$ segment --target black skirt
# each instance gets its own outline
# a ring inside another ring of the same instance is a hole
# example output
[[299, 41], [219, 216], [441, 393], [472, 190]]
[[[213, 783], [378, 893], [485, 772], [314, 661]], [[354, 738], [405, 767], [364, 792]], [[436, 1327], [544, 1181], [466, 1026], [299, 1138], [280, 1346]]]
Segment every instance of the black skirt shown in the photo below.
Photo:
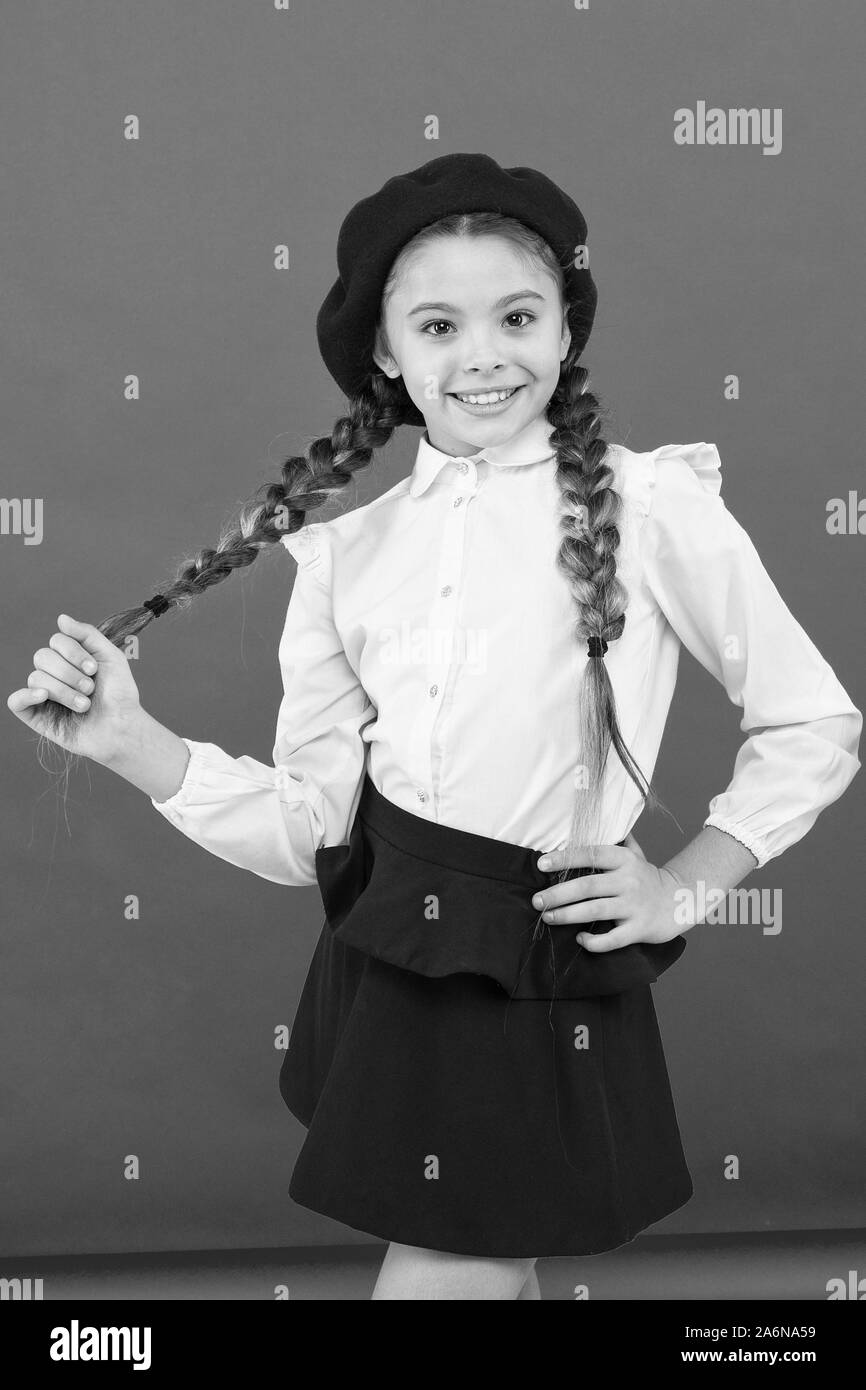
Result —
[[326, 915], [304, 987], [279, 1079], [281, 1096], [308, 1131], [290, 1179], [289, 1196], [299, 1204], [383, 1240], [458, 1254], [497, 1257], [578, 1256], [616, 1248], [688, 1201], [694, 1190], [682, 1147], [650, 985], [683, 953], [685, 937], [593, 955], [575, 941], [578, 930], [609, 930], [609, 920], [586, 927], [540, 923], [530, 897], [557, 880], [536, 867], [539, 851], [436, 824], [405, 811], [382, 796], [367, 775], [348, 844], [319, 849], [315, 862]]

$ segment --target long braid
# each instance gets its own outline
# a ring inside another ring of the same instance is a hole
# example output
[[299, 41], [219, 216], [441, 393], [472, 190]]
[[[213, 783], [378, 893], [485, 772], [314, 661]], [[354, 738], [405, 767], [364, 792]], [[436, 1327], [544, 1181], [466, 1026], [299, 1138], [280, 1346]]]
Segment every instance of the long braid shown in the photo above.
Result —
[[[562, 540], [556, 562], [568, 580], [577, 606], [575, 636], [582, 641], [594, 636], [609, 644], [617, 640], [625, 628], [628, 594], [617, 574], [616, 553], [619, 546], [622, 499], [612, 485], [615, 476], [608, 460], [608, 446], [601, 434], [602, 424], [600, 404], [588, 387], [588, 372], [569, 352], [564, 360], [557, 387], [546, 410], [557, 460], [556, 476], [563, 503], [561, 519]], [[597, 844], [604, 777], [611, 742], [632, 781], [652, 806], [662, 804], [625, 745], [619, 726], [613, 688], [603, 659], [588, 658], [577, 694], [577, 706], [581, 763], [576, 770], [574, 812], [567, 842], [567, 859], [579, 848], [592, 848]], [[570, 877], [571, 869], [565, 866], [557, 875], [560, 882]]]
[[[280, 480], [263, 485], [223, 528], [217, 547], [203, 549], [183, 562], [174, 577], [159, 590], [171, 608], [185, 608], [208, 588], [254, 562], [262, 550], [304, 526], [306, 514], [326, 502], [330, 496], [345, 488], [355, 473], [370, 463], [375, 450], [384, 446], [404, 419], [407, 398], [402, 380], [394, 382], [380, 372], [372, 375], [366, 388], [349, 400], [346, 414], [338, 418], [330, 434], [311, 441], [305, 455], [291, 456], [283, 464]], [[96, 626], [116, 647], [146, 627], [157, 614], [143, 605], [114, 613]], [[85, 717], [55, 700], [46, 700], [41, 707], [52, 728], [69, 741], [79, 720]]]

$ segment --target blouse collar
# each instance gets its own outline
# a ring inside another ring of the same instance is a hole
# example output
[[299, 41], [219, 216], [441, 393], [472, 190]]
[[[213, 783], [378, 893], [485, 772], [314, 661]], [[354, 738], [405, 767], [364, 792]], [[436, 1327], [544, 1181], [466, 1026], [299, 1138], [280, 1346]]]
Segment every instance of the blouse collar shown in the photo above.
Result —
[[485, 459], [493, 465], [510, 467], [536, 463], [555, 457], [555, 452], [549, 443], [553, 428], [543, 413], [529, 423], [521, 432], [502, 444], [488, 447], [468, 456], [453, 456], [437, 449], [429, 441], [426, 428], [419, 440], [416, 458], [410, 481], [409, 494], [414, 498], [424, 493], [445, 466], [464, 457], [476, 463]]

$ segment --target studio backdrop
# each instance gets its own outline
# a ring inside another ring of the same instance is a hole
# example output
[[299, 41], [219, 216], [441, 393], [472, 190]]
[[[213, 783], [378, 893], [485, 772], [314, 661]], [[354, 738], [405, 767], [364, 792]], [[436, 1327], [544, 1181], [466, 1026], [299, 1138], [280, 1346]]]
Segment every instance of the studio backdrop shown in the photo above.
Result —
[[[861, 709], [864, 697], [862, 459], [862, 7], [852, 0], [819, 7], [807, 0], [664, 0], [533, 0], [290, 0], [19, 2], [4, 6], [0, 81], [6, 215], [2, 226], [3, 372], [2, 672], [6, 694], [21, 686], [62, 613], [93, 623], [154, 593], [183, 557], [216, 541], [224, 518], [315, 436], [328, 433], [345, 405], [315, 349], [315, 310], [335, 277], [336, 231], [349, 206], [392, 176], [449, 151], [480, 152], [547, 172], [586, 210], [599, 313], [584, 360], [618, 441], [637, 451], [702, 440], [718, 445], [726, 506], [747, 529], [786, 601]], [[85, 759], [64, 776], [62, 758], [7, 714], [0, 800], [3, 854], [0, 1249], [7, 1254], [235, 1248], [361, 1241], [369, 1238], [292, 1204], [286, 1189], [304, 1133], [276, 1088], [285, 1042], [323, 915], [317, 888], [283, 888], [217, 859], [175, 831], [136, 788]], [[863, 1227], [863, 780], [800, 843], [743, 882], [764, 895], [761, 920], [693, 928], [682, 960], [654, 988], [695, 1197], [654, 1232], [727, 1232]], [[250, 568], [147, 629], [131, 659], [145, 710], [177, 733], [269, 762], [281, 690], [277, 648], [296, 565], [280, 545]], [[696, 834], [746, 735], [724, 691], [686, 650], [654, 782], [675, 817], [645, 814], [634, 829], [647, 858], [662, 864]], [[411, 471], [419, 432], [406, 427], [338, 501], [346, 509], [369, 501]]]

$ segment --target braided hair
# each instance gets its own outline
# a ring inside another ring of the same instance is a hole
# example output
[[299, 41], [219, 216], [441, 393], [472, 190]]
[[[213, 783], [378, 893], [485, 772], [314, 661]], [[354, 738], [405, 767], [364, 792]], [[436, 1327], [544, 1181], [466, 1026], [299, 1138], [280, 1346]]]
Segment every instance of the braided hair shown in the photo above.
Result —
[[[385, 284], [374, 338], [386, 348], [385, 311], [407, 258], [433, 237], [497, 235], [506, 239], [531, 262], [540, 263], [556, 279], [573, 338], [547, 409], [562, 501], [560, 546], [556, 561], [570, 586], [576, 604], [575, 635], [601, 657], [607, 645], [621, 637], [626, 620], [627, 592], [616, 571], [621, 498], [611, 485], [615, 476], [607, 460], [608, 447], [601, 435], [601, 408], [573, 347], [582, 307], [568, 298], [563, 267], [546, 241], [518, 220], [495, 213], [449, 214], [422, 229], [399, 251]], [[283, 462], [279, 479], [262, 486], [223, 527], [216, 548], [205, 547], [186, 559], [154, 598], [109, 616], [96, 626], [118, 648], [169, 608], [186, 608], [200, 593], [255, 561], [262, 550], [304, 526], [307, 514], [346, 487], [355, 473], [370, 463], [375, 450], [387, 444], [396, 428], [411, 419], [413, 405], [401, 377], [393, 379], [375, 370], [336, 421], [330, 434], [314, 438], [303, 455], [291, 456]], [[576, 693], [582, 763], [576, 768], [574, 808], [566, 845], [566, 865], [577, 848], [593, 847], [597, 839], [602, 783], [611, 744], [644, 799], [662, 805], [625, 746], [618, 723], [613, 689], [603, 659], [589, 658]], [[74, 729], [84, 716], [50, 698], [40, 706], [50, 727], [74, 747]], [[556, 877], [563, 882], [571, 872], [565, 866]]]
[[[557, 462], [556, 475], [563, 504], [560, 520], [562, 538], [556, 560], [570, 586], [577, 610], [575, 633], [579, 640], [587, 640], [601, 654], [622, 635], [626, 623], [627, 590], [617, 574], [616, 555], [620, 542], [621, 497], [611, 484], [615, 476], [607, 459], [608, 446], [601, 436], [602, 420], [598, 399], [588, 387], [588, 371], [574, 360], [570, 349], [563, 363], [558, 384], [547, 410]], [[597, 844], [602, 782], [611, 744], [642, 797], [653, 805], [662, 805], [626, 746], [618, 722], [614, 692], [604, 660], [588, 659], [578, 694], [579, 744], [582, 760], [576, 769], [574, 810], [566, 844], [566, 864], [579, 847], [591, 848]], [[570, 876], [567, 866], [558, 875], [560, 883]]]
[[[283, 462], [279, 480], [263, 484], [223, 527], [216, 548], [205, 547], [183, 561], [173, 577], [161, 586], [160, 594], [138, 606], [116, 612], [95, 626], [115, 645], [121, 648], [126, 638], [141, 631], [169, 608], [185, 609], [205, 590], [255, 561], [262, 550], [303, 527], [308, 512], [323, 505], [329, 497], [347, 486], [357, 471], [371, 462], [374, 451], [386, 445], [397, 426], [403, 422], [404, 405], [397, 384], [381, 373], [374, 373], [362, 391], [349, 400], [346, 414], [337, 419], [330, 434], [313, 439], [304, 455], [291, 456]], [[49, 698], [40, 706], [52, 730], [74, 744], [74, 729], [85, 716]]]

